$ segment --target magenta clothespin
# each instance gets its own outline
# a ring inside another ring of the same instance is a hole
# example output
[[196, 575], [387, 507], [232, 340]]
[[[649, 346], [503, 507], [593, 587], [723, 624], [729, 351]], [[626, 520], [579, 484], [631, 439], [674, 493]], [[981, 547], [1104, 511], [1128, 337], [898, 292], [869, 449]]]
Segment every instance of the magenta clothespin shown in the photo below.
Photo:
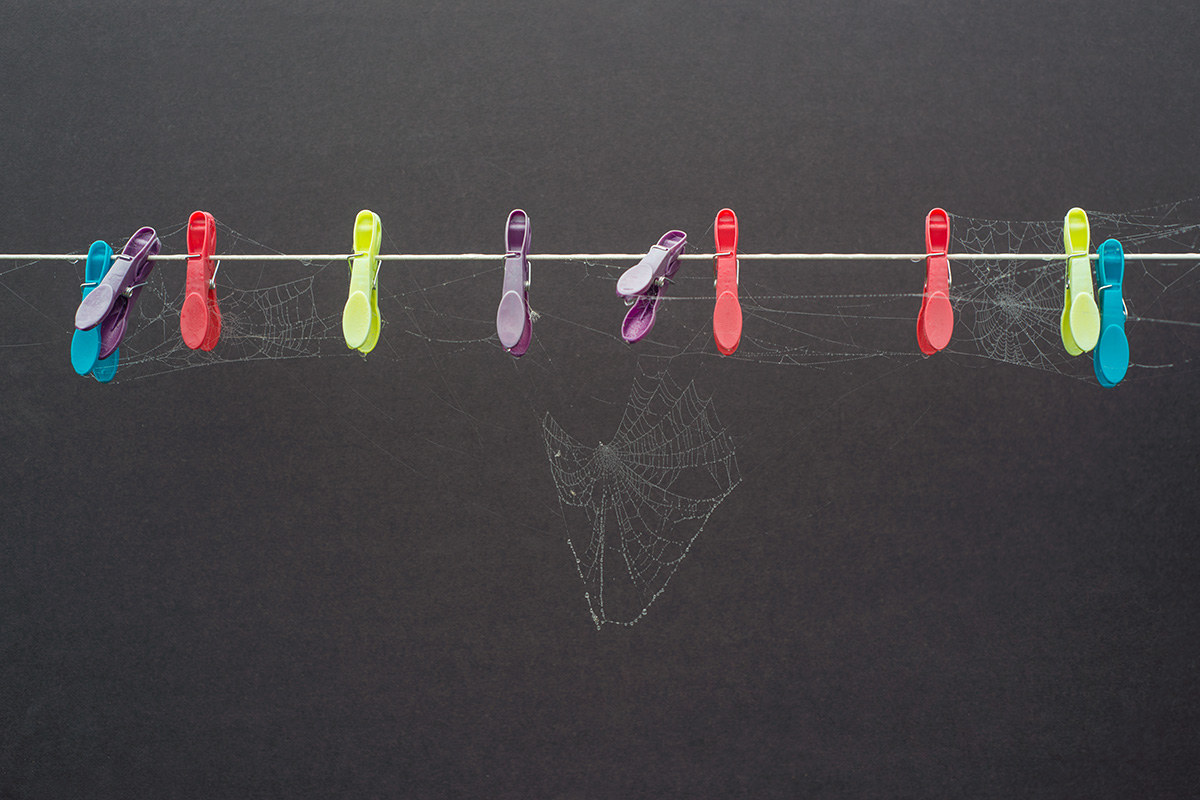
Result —
[[645, 337], [653, 327], [657, 308], [667, 285], [679, 268], [679, 256], [686, 243], [686, 235], [683, 231], [673, 230], [666, 233], [637, 264], [624, 272], [617, 281], [616, 293], [632, 305], [625, 317], [621, 328], [622, 338], [628, 343], [634, 343]]
[[131, 237], [99, 285], [83, 299], [78, 308], [75, 319], [75, 327], [80, 330], [87, 330], [100, 325], [100, 359], [106, 358], [117, 348], [126, 332], [130, 313], [153, 267], [152, 257], [160, 251], [160, 242], [154, 229], [150, 227], [142, 227]]
[[528, 295], [531, 277], [528, 257], [530, 246], [531, 228], [528, 216], [522, 209], [515, 209], [510, 214], [506, 223], [505, 238], [506, 249], [502, 297], [497, 312], [497, 334], [504, 349], [515, 357], [519, 357], [526, 352], [531, 342], [532, 324]]
[[738, 235], [739, 231], [737, 217], [731, 209], [725, 208], [718, 213], [714, 225], [716, 252], [714, 259], [716, 301], [713, 316], [713, 327], [714, 339], [718, 349], [723, 355], [732, 355], [738, 348], [742, 331], [743, 317], [738, 296], [740, 265], [737, 257]]

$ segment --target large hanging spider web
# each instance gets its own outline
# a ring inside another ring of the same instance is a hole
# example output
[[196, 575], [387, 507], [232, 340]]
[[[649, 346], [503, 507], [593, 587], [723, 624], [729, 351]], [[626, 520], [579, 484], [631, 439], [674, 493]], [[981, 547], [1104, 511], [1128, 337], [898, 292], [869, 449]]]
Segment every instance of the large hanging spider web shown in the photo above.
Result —
[[[384, 328], [370, 365], [423, 358], [433, 392], [481, 443], [491, 397], [478, 392], [478, 379], [499, 380], [492, 367], [523, 377], [521, 391], [538, 418], [572, 549], [595, 624], [637, 622], [664, 589], [715, 509], [740, 481], [732, 445], [711, 408], [689, 383], [683, 390], [665, 373], [685, 374], [685, 359], [698, 359], [715, 374], [742, 368], [738, 362], [822, 371], [826, 388], [837, 375], [861, 382], [861, 371], [899, 369], [922, 362], [914, 334], [924, 270], [923, 261], [845, 264], [746, 262], [741, 272], [743, 339], [734, 356], [719, 356], [712, 341], [712, 271], [705, 262], [686, 261], [665, 296], [654, 331], [631, 349], [618, 336], [624, 310], [612, 287], [627, 264], [589, 261], [539, 266], [530, 297], [540, 314], [531, 351], [517, 363], [500, 351], [494, 316], [503, 267], [497, 262], [383, 263], [378, 290]], [[226, 262], [217, 280], [224, 330], [212, 353], [186, 349], [178, 329], [186, 274], [180, 261], [157, 265], [132, 315], [116, 383], [227, 363], [360, 355], [346, 348], [340, 329], [346, 282], [346, 263], [295, 260]], [[1065, 267], [1062, 261], [952, 261], [955, 328], [949, 348], [933, 357], [969, 366], [997, 362], [1094, 382], [1090, 358], [1067, 356], [1058, 329]], [[1200, 340], [1200, 267], [1189, 261], [1130, 261], [1124, 278], [1132, 366], [1124, 384], [1191, 363]], [[13, 324], [0, 348], [41, 351], [67, 374], [72, 315], [85, 256], [75, 264], [27, 262], [0, 270], [0, 303]], [[608, 442], [586, 447], [544, 412], [560, 388], [582, 397], [567, 355], [586, 355], [586, 370], [604, 376], [636, 354], [642, 364], [656, 362], [663, 373], [635, 379], [622, 421]], [[1127, 252], [1200, 252], [1199, 198], [1127, 214], [1090, 212], [1092, 249], [1109, 236], [1121, 241]], [[1059, 252], [1062, 220], [1012, 222], [952, 216], [952, 252]], [[278, 252], [221, 225], [221, 253], [265, 254]], [[185, 224], [163, 233], [163, 253], [183, 253]], [[878, 250], [921, 251], [919, 222], [910, 242], [880, 243]], [[697, 252], [710, 240], [701, 231], [690, 250]], [[388, 252], [403, 251], [388, 238]]]
[[543, 420], [543, 439], [567, 525], [567, 538], [585, 587], [585, 595], [597, 628], [607, 622], [631, 625], [643, 617], [654, 600], [660, 596], [714, 511], [740, 482], [733, 444], [713, 411], [711, 400], [701, 400], [692, 384], [681, 390], [666, 373], [655, 376], [641, 375], [635, 380], [622, 419], [610, 441], [592, 446], [583, 445], [562, 429], [548, 413]]

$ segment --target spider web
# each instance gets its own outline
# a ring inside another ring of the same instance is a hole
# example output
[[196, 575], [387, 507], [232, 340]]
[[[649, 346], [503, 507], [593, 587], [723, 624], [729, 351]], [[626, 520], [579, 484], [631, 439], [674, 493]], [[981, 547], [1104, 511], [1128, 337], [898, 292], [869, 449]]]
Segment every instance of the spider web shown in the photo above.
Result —
[[[306, 275], [277, 283], [272, 278], [296, 273], [292, 264], [246, 267], [236, 261], [217, 272], [218, 300], [222, 317], [221, 337], [214, 351], [192, 350], [185, 345], [179, 333], [179, 320], [185, 293], [184, 270], [179, 262], [155, 270], [137, 305], [137, 326], [121, 345], [122, 358], [115, 380], [139, 379], [180, 370], [227, 363], [304, 358], [343, 354], [332, 346], [341, 342], [340, 315], [322, 314], [317, 306], [315, 285], [328, 264], [303, 263]], [[222, 253], [271, 253], [275, 252], [219, 222]], [[164, 252], [186, 252], [185, 224], [162, 236]]]
[[[503, 266], [489, 263], [382, 264], [379, 286], [384, 328], [371, 360], [426, 361], [429, 390], [457, 414], [471, 446], [483, 451], [486, 428], [507, 425], [502, 406], [480, 395], [477, 377], [496, 364], [512, 365], [541, 430], [568, 540], [595, 624], [634, 624], [660, 596], [715, 509], [741, 481], [731, 439], [690, 380], [683, 389], [667, 372], [683, 376], [688, 358], [721, 375], [743, 362], [824, 372], [823, 386], [833, 392], [836, 378], [861, 384], [864, 369], [880, 373], [921, 363], [915, 332], [923, 263], [744, 264], [739, 288], [744, 317], [742, 344], [733, 356], [718, 355], [711, 335], [712, 273], [708, 263], [685, 261], [661, 306], [652, 335], [631, 348], [618, 336], [624, 306], [613, 297], [613, 282], [628, 265], [585, 261], [539, 268], [530, 297], [543, 318], [535, 324], [533, 346], [519, 362], [502, 354], [495, 332], [495, 304]], [[180, 262], [156, 267], [133, 313], [116, 383], [217, 364], [350, 355], [340, 331], [346, 264], [297, 261], [229, 263], [216, 279], [224, 329], [215, 351], [191, 351], [181, 341], [178, 322], [185, 289]], [[951, 296], [957, 322], [949, 348], [935, 357], [973, 366], [997, 362], [1094, 382], [1090, 359], [1066, 355], [1059, 332], [1065, 264], [1061, 261], [955, 261]], [[1134, 361], [1124, 384], [1190, 363], [1199, 344], [1200, 267], [1193, 262], [1128, 262], [1126, 266], [1127, 329]], [[9, 316], [31, 315], [36, 324], [18, 324], [16, 340], [0, 342], [3, 348], [45, 348], [47, 359], [60, 359], [65, 372], [73, 309], [79, 298], [44, 291], [82, 279], [84, 254], [75, 266], [22, 264], [0, 273]], [[1113, 236], [1130, 252], [1200, 252], [1200, 197], [1127, 214], [1089, 212], [1093, 246]], [[602, 380], [630, 358], [633, 349], [641, 365], [658, 362], [655, 372], [634, 377], [621, 422], [609, 441], [589, 448], [564, 431], [547, 410], [572, 406], [594, 374]], [[953, 216], [952, 252], [1055, 252], [1061, 250], [1061, 219], [1015, 222]], [[220, 223], [222, 253], [277, 253]], [[186, 224], [163, 234], [165, 253], [183, 252]], [[444, 454], [460, 443], [446, 433], [444, 441], [425, 440]], [[574, 366], [563, 354], [589, 355]], [[389, 420], [384, 399], [375, 410]], [[403, 251], [388, 237], [390, 252]]]
[[[739, 292], [744, 320], [741, 344], [733, 356], [719, 356], [711, 342], [712, 275], [706, 264], [686, 261], [662, 302], [659, 321], [649, 339], [639, 344], [642, 354], [665, 358], [702, 357], [845, 372], [869, 365], [904, 366], [921, 362], [914, 326], [922, 298], [923, 262], [878, 264], [778, 265], [773, 262], [745, 262], [741, 270]], [[1062, 344], [1060, 326], [1066, 265], [1064, 260], [952, 261], [951, 300], [955, 310], [955, 327], [950, 345], [938, 357], [978, 366], [989, 361], [1049, 372], [1094, 383], [1090, 356], [1071, 357]], [[1130, 259], [1126, 263], [1123, 293], [1129, 314], [1127, 324], [1133, 360], [1125, 383], [1190, 362], [1198, 341], [1191, 335], [1200, 330], [1196, 309], [1200, 304], [1200, 265], [1191, 261], [1145, 261]], [[1106, 238], [1117, 238], [1128, 252], [1200, 253], [1200, 197], [1129, 213], [1089, 212], [1092, 252]], [[1062, 220], [1008, 221], [951, 215], [951, 252], [1050, 253], [1062, 251]], [[611, 284], [625, 267], [598, 262], [584, 262], [587, 292], [601, 292], [594, 284]], [[813, 289], [803, 294], [788, 290], [799, 283]], [[696, 314], [690, 306], [703, 305], [706, 313]]]
[[[1061, 261], [956, 261], [951, 264], [955, 275], [950, 296], [956, 312], [956, 328], [948, 352], [1043, 370], [1094, 381], [1090, 356], [1071, 357], [1063, 347], [1060, 328], [1066, 265]], [[1162, 370], [1189, 361], [1196, 342], [1154, 329], [1166, 326], [1179, 330], [1200, 328], [1193, 320], [1200, 295], [1200, 271], [1195, 262], [1130, 260], [1126, 261], [1123, 293], [1128, 311], [1127, 332], [1131, 345], [1130, 379], [1138, 379], [1137, 371]], [[1092, 251], [1107, 238], [1116, 238], [1128, 252], [1196, 252], [1200, 245], [1200, 197], [1190, 200], [1128, 213], [1088, 212]], [[1013, 222], [952, 216], [953, 245], [966, 252], [1054, 252], [1062, 249], [1062, 220]]]
[[665, 588], [713, 512], [740, 482], [733, 444], [713, 411], [711, 400], [701, 400], [691, 382], [682, 391], [666, 372], [653, 377], [642, 373], [634, 381], [626, 410], [610, 441], [591, 447], [582, 444], [562, 429], [548, 413], [543, 420], [543, 440], [567, 526], [567, 536], [596, 627], [610, 622], [629, 626], [640, 620]]
[[[660, 308], [660, 320], [651, 336], [638, 344], [639, 354], [663, 358], [700, 357], [827, 370], [874, 363], [905, 365], [920, 362], [914, 327], [920, 303], [921, 265], [837, 265], [836, 269], [802, 268], [759, 261], [743, 265], [740, 294], [745, 322], [741, 344], [734, 356], [718, 356], [710, 338], [711, 270], [704, 264], [686, 261]], [[318, 302], [320, 281], [332, 289], [343, 282], [343, 264], [298, 262], [227, 264], [217, 278], [224, 327], [217, 348], [210, 353], [186, 348], [177, 332], [184, 291], [180, 263], [167, 263], [154, 270], [131, 319], [131, 330], [123, 343], [116, 382], [223, 363], [349, 355], [340, 335], [340, 306]], [[1065, 264], [1060, 261], [955, 261], [951, 296], [957, 322], [946, 356], [994, 361], [1090, 380], [1090, 360], [1066, 355], [1059, 330]], [[382, 265], [379, 296], [386, 330], [373, 357], [441, 357], [479, 347], [497, 348], [492, 301], [463, 303], [466, 292], [499, 282], [500, 262], [493, 265]], [[1200, 324], [1194, 320], [1200, 277], [1196, 263], [1128, 261], [1125, 284], [1132, 354], [1131, 379], [1141, 370], [1170, 368], [1181, 345], [1189, 362], [1195, 342], [1180, 337]], [[567, 269], [541, 270], [531, 297], [548, 310], [547, 319], [619, 342], [620, 307], [613, 303], [592, 319], [588, 314], [627, 265], [577, 261]], [[1115, 236], [1128, 251], [1196, 252], [1200, 246], [1200, 197], [1127, 214], [1089, 212], [1093, 245]], [[1012, 222], [953, 215], [951, 250], [971, 252], [1052, 252], [1061, 249], [1061, 220]], [[24, 264], [0, 273], [4, 287], [47, 319], [53, 316], [35, 306], [47, 265]], [[220, 223], [223, 253], [277, 253]], [[165, 252], [182, 252], [186, 226], [181, 223], [162, 236]], [[535, 353], [527, 361], [536, 361], [548, 352], [537, 334], [547, 326], [535, 324]], [[544, 276], [553, 271], [573, 276], [550, 287]], [[1144, 329], [1170, 325], [1175, 332], [1164, 339]], [[419, 347], [404, 344], [404, 336], [414, 337]], [[30, 277], [28, 291], [21, 284], [21, 273]], [[580, 310], [569, 318], [562, 313], [567, 307]], [[82, 254], [73, 271], [82, 276]], [[788, 291], [799, 283], [812, 291]]]
[[[136, 380], [192, 368], [228, 363], [343, 355], [340, 314], [323, 314], [318, 307], [315, 290], [320, 275], [330, 265], [301, 262], [305, 274], [296, 279], [294, 263], [225, 267], [218, 270], [217, 280], [222, 326], [219, 343], [213, 351], [192, 350], [183, 343], [178, 323], [185, 294], [185, 267], [178, 261], [159, 263], [151, 273], [130, 316], [130, 328], [121, 343], [118, 368], [113, 383]], [[0, 284], [50, 326], [55, 340], [44, 344], [64, 352], [71, 339], [73, 307], [66, 314], [41, 305], [46, 300], [45, 284], [63, 285], [82, 280], [85, 253], [80, 253], [80, 261], [69, 267], [29, 262], [0, 273]], [[274, 252], [218, 222], [222, 232], [222, 253], [270, 253]], [[186, 252], [186, 224], [174, 226], [160, 236], [165, 253]], [[69, 269], [75, 274], [69, 279], [60, 273]], [[57, 359], [69, 370], [65, 355]], [[276, 276], [289, 278], [277, 283]]]
[[[641, 355], [663, 358], [713, 358], [725, 362], [750, 362], [768, 365], [808, 367], [823, 370], [880, 362], [912, 362], [920, 359], [916, 351], [915, 322], [921, 291], [844, 291], [847, 284], [871, 285], [868, 266], [839, 264], [837, 269], [820, 276], [821, 267], [809, 267], [801, 274], [796, 267], [772, 262], [744, 262], [741, 271], [739, 299], [743, 314], [743, 331], [738, 349], [730, 356], [718, 354], [712, 339], [713, 268], [704, 262], [685, 261], [662, 300], [653, 332], [636, 346]], [[590, 262], [578, 262], [585, 272], [574, 291], [611, 295], [613, 282], [629, 266]], [[624, 309], [610, 315], [611, 335], [619, 341], [617, 332]], [[814, 290], [803, 294], [787, 290], [800, 281]], [[841, 291], [819, 291], [840, 284]], [[894, 268], [886, 283], [896, 283]], [[570, 325], [575, 321], [548, 315]]]

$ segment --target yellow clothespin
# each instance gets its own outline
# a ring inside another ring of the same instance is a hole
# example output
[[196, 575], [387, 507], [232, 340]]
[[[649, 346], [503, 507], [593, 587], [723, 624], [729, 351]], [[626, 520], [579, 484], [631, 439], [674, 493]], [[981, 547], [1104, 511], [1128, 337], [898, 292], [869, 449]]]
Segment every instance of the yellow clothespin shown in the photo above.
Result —
[[1068, 353], [1074, 356], [1090, 351], [1096, 346], [1100, 331], [1100, 314], [1093, 295], [1092, 268], [1089, 256], [1090, 238], [1090, 227], [1086, 213], [1079, 207], [1069, 210], [1064, 220], [1064, 242], [1067, 259], [1065, 296], [1061, 322], [1061, 332], [1064, 345]]
[[343, 315], [343, 332], [348, 347], [367, 355], [376, 345], [380, 334], [381, 320], [378, 304], [378, 257], [381, 244], [381, 223], [378, 215], [368, 210], [362, 210], [356, 217], [354, 229], [354, 253], [350, 260], [350, 279], [349, 294]]

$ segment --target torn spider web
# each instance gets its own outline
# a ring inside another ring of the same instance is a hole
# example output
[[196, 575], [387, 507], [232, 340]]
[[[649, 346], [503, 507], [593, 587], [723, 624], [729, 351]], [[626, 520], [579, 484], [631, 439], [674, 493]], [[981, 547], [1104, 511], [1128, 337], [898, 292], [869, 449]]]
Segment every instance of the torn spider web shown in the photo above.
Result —
[[740, 482], [733, 444], [714, 412], [711, 400], [701, 400], [693, 384], [682, 389], [665, 373], [656, 376], [642, 375], [635, 379], [624, 415], [610, 441], [592, 447], [582, 444], [562, 429], [548, 413], [543, 420], [544, 443], [566, 523], [568, 544], [573, 553], [595, 625], [610, 623], [631, 625], [639, 621], [664, 590], [712, 514]]

